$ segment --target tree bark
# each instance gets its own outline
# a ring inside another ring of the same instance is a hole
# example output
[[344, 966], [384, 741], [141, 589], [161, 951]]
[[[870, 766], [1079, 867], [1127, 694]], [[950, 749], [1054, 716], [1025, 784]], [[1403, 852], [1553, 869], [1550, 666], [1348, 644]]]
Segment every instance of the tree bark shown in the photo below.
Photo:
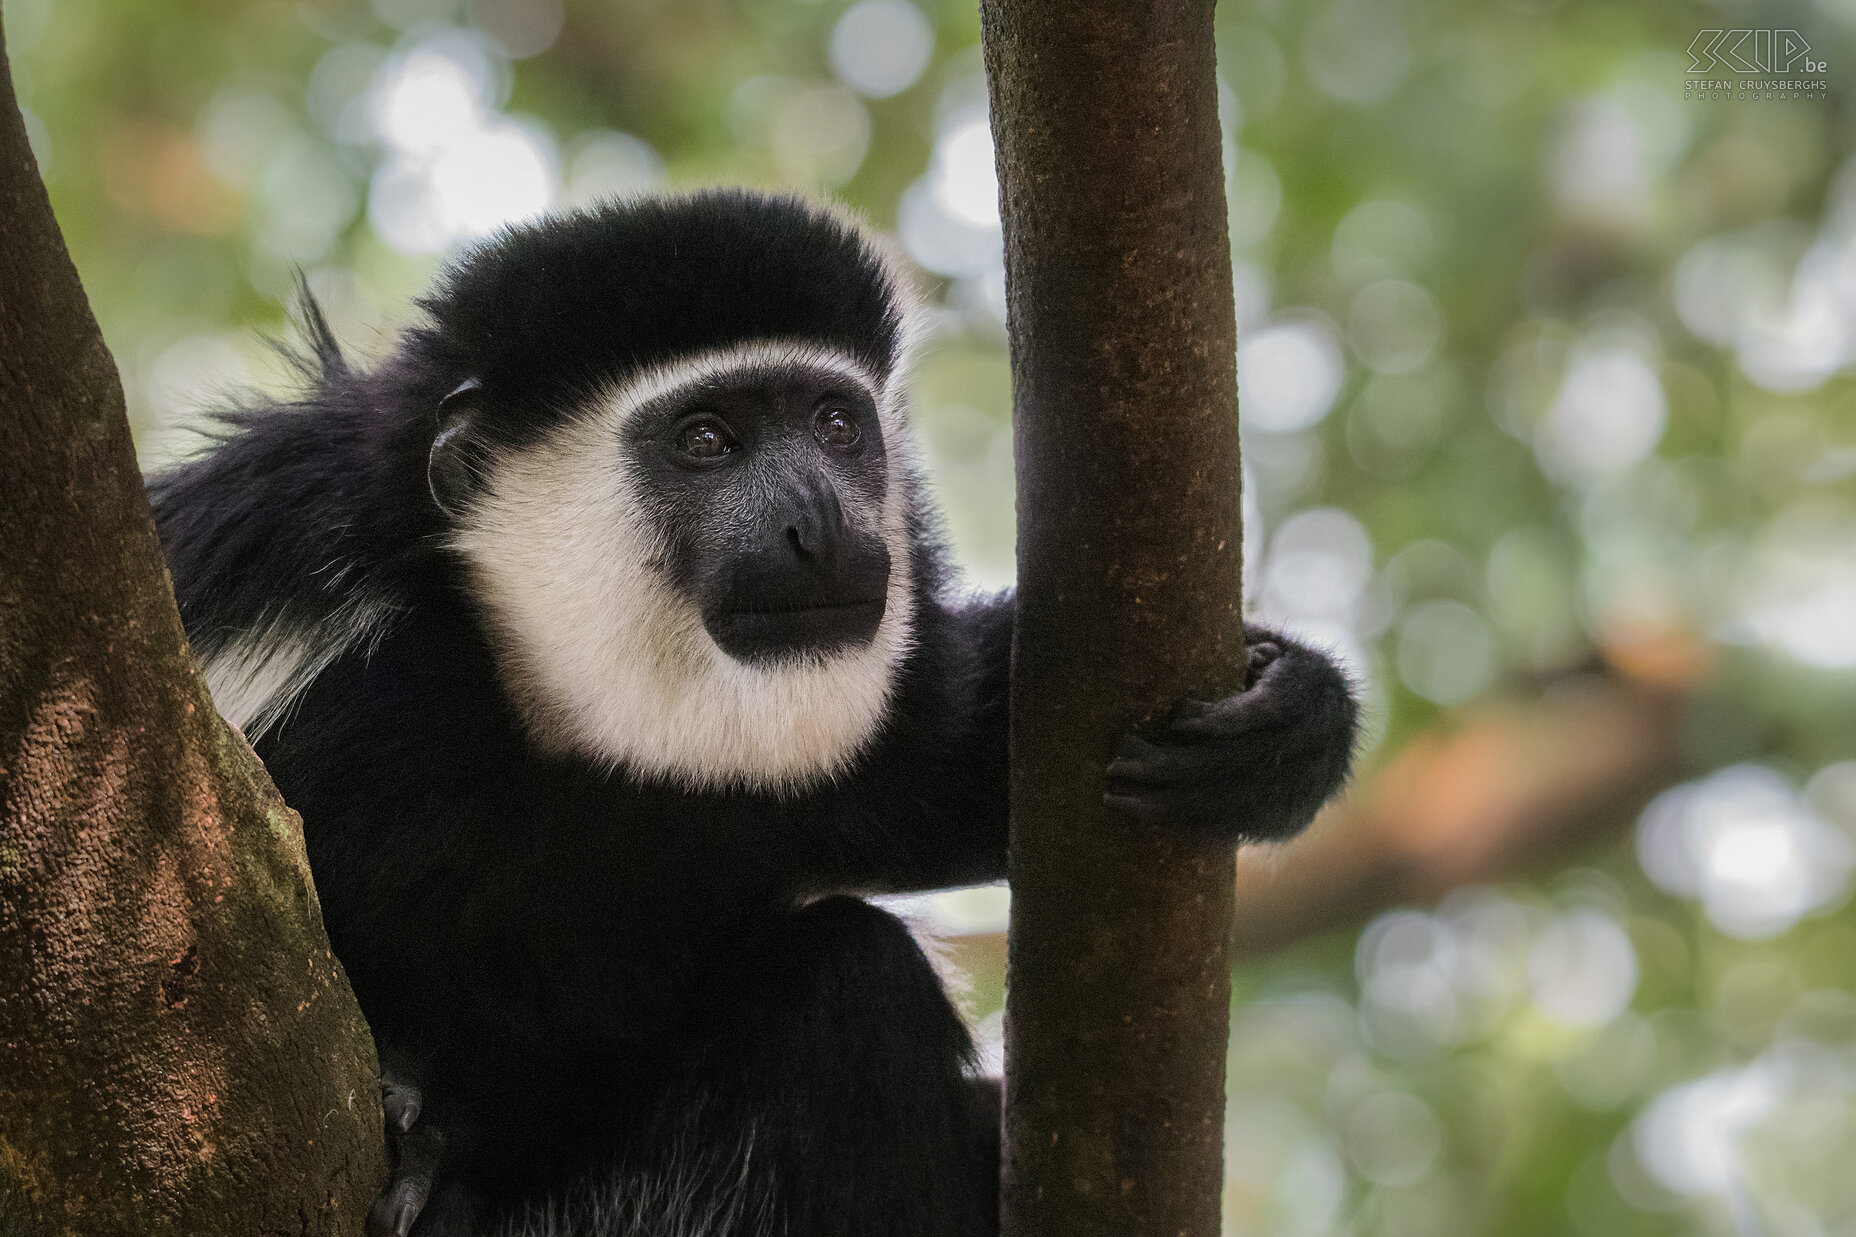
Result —
[[354, 1234], [385, 1172], [373, 1042], [323, 930], [297, 817], [282, 802], [247, 743], [218, 717], [191, 659], [142, 489], [117, 374], [65, 249], [30, 151], [0, 44], [0, 775], [0, 1234]]
[[1003, 1216], [1010, 1237], [1086, 1237], [1095, 1234], [1210, 1237], [1219, 1231], [1234, 856], [1111, 814], [1102, 801], [1112, 744], [1123, 731], [1186, 697], [1215, 698], [1242, 687], [1241, 542], [1234, 312], [1218, 124], [1211, 2], [1127, 3], [1122, 0], [981, 0], [982, 25], [1004, 219], [1018, 489], [1018, 611], [1012, 687], [1012, 845]]

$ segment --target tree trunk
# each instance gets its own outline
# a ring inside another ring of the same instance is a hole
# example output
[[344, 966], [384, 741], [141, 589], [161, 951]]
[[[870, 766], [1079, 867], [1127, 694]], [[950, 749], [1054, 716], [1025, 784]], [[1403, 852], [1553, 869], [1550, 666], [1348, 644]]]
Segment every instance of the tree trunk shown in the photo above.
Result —
[[191, 661], [138, 473], [119, 380], [62, 241], [30, 151], [0, 41], [0, 1081], [0, 1234], [354, 1234], [385, 1172], [373, 1043], [322, 927], [297, 817], [282, 802], [248, 745], [219, 718]]
[[1012, 688], [1012, 824], [1004, 1216], [1009, 1237], [1086, 1237], [1093, 1234], [1211, 1237], [1219, 1231], [1233, 855], [1112, 814], [1103, 804], [1104, 770], [1118, 734], [1185, 697], [1218, 698], [1242, 683], [1241, 542], [1234, 314], [1217, 108], [1211, 2], [1119, 0], [982, 0], [982, 22], [1004, 217], [1018, 481], [1018, 613]]

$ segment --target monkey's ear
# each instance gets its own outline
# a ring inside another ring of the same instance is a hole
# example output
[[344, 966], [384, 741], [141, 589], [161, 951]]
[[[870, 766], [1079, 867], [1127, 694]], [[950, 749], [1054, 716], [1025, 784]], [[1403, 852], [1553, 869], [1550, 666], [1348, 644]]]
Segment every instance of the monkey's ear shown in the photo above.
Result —
[[482, 415], [485, 403], [483, 385], [477, 378], [469, 378], [440, 401], [438, 412], [438, 430], [429, 453], [427, 479], [432, 497], [441, 511], [453, 518], [461, 516], [482, 484], [488, 461], [488, 452], [482, 434]]

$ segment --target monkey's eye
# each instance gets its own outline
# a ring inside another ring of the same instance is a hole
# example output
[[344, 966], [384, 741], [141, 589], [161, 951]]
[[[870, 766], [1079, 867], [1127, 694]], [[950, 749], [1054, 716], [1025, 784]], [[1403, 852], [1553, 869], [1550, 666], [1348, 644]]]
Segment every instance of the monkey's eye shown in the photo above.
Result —
[[841, 407], [832, 406], [821, 410], [815, 419], [814, 434], [820, 443], [830, 448], [846, 449], [856, 445], [861, 440], [861, 431], [854, 417], [848, 410]]
[[678, 438], [678, 448], [686, 455], [693, 459], [706, 462], [718, 460], [738, 450], [738, 445], [726, 429], [719, 422], [712, 420], [698, 420], [682, 428]]

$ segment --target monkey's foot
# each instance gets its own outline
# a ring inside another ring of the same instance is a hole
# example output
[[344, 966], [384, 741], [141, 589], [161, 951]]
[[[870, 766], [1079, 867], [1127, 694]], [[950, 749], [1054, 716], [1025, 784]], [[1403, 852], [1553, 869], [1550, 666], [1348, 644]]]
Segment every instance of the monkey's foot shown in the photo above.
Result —
[[394, 1167], [389, 1182], [371, 1209], [364, 1228], [368, 1237], [408, 1237], [429, 1198], [443, 1153], [445, 1140], [442, 1130], [417, 1124], [422, 1108], [422, 1093], [415, 1085], [383, 1076], [382, 1097], [388, 1143], [393, 1153]]
[[1287, 839], [1300, 831], [1347, 778], [1359, 712], [1344, 673], [1324, 655], [1273, 631], [1248, 627], [1249, 687], [1216, 703], [1185, 701], [1149, 733], [1125, 735], [1107, 769], [1106, 802], [1143, 819], [1164, 821], [1225, 842]]

